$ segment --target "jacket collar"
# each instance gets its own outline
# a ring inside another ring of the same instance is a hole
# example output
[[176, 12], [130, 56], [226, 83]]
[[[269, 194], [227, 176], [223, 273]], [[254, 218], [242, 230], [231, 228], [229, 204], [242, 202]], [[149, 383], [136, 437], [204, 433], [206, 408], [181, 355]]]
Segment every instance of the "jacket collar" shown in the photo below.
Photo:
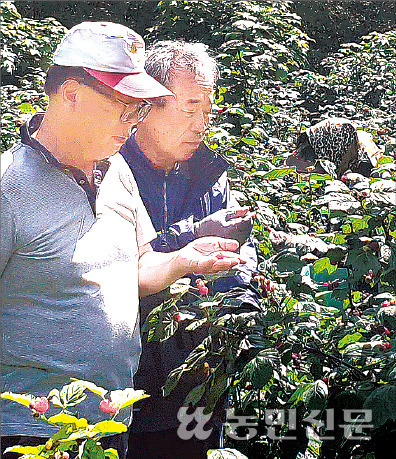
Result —
[[[229, 168], [229, 163], [219, 154], [215, 152], [202, 142], [189, 160], [177, 163], [167, 175], [176, 175], [180, 173], [184, 175], [187, 179], [192, 179], [204, 182], [210, 182], [215, 181]], [[142, 172], [146, 171], [147, 169], [151, 172], [160, 176], [165, 175], [164, 171], [154, 166], [152, 162], [147, 158], [137, 144], [133, 134], [123, 146], [120, 151], [122, 155], [133, 169]]]

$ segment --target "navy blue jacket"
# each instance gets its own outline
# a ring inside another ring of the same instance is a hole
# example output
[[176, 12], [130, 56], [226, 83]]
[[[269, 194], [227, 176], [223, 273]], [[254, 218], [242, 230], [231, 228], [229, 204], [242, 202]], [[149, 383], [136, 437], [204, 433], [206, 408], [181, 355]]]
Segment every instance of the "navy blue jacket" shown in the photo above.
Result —
[[[226, 173], [228, 165], [225, 159], [202, 143], [191, 159], [178, 164], [168, 173], [153, 166], [136, 144], [135, 139], [132, 135], [119, 151], [130, 167], [136, 180], [141, 196], [158, 235], [152, 244], [155, 251], [169, 252], [179, 249], [195, 238], [192, 224], [221, 209], [235, 207], [237, 203], [232, 201]], [[161, 388], [164, 384], [168, 373], [181, 364], [189, 353], [201, 341], [202, 337], [190, 338], [194, 334], [188, 331], [184, 332], [181, 326], [173, 337], [162, 343], [147, 343], [147, 337], [143, 337], [142, 354], [138, 371], [135, 376], [135, 388], [145, 390], [152, 396], [140, 404], [140, 412], [136, 413], [132, 425], [132, 432], [151, 431], [159, 431], [178, 427], [177, 412], [189, 390], [202, 381], [192, 381], [183, 385], [167, 398], [162, 397]], [[247, 312], [260, 309], [258, 292], [250, 285], [251, 271], [257, 270], [257, 257], [253, 242], [250, 240], [241, 247], [241, 254], [248, 260], [241, 273], [236, 276], [217, 279], [214, 287], [216, 291], [228, 292], [229, 296], [236, 297], [242, 302], [238, 312]], [[163, 296], [159, 294], [141, 299], [140, 309], [142, 325], [150, 311], [163, 301]]]

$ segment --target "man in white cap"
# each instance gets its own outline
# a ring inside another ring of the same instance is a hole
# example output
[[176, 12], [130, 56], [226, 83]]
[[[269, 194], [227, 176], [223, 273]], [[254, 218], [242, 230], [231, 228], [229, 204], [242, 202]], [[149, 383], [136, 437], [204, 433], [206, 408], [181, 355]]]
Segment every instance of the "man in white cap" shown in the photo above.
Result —
[[[95, 218], [95, 195], [105, 169], [92, 171], [94, 162], [115, 154], [137, 124], [147, 115], [151, 104], [145, 99], [173, 94], [144, 72], [144, 43], [140, 36], [126, 27], [117, 24], [89, 22], [75, 26], [66, 35], [54, 55], [54, 66], [49, 69], [45, 86], [49, 99], [48, 111], [34, 116], [21, 130], [22, 141], [2, 156], [0, 297], [1, 304], [2, 352], [1, 358], [2, 392], [31, 393], [38, 397], [47, 396], [51, 388], [69, 383], [71, 377], [91, 381], [110, 390], [131, 387], [140, 354], [138, 315], [138, 268], [140, 289], [143, 294], [155, 293], [185, 274], [192, 272], [214, 272], [228, 269], [241, 261], [240, 257], [227, 250], [237, 250], [238, 242], [217, 238], [207, 238], [194, 241], [179, 251], [168, 254], [153, 253], [149, 243], [156, 235], [140, 198], [130, 169], [118, 153], [113, 158], [112, 165], [103, 180], [97, 201]], [[2, 449], [13, 444], [34, 444], [55, 433], [49, 425], [34, 419], [30, 410], [2, 401]], [[104, 418], [99, 409], [99, 399], [92, 396], [75, 408], [92, 422]], [[123, 437], [113, 441], [122, 457], [125, 452]], [[117, 420], [128, 422], [131, 413], [120, 414]]]

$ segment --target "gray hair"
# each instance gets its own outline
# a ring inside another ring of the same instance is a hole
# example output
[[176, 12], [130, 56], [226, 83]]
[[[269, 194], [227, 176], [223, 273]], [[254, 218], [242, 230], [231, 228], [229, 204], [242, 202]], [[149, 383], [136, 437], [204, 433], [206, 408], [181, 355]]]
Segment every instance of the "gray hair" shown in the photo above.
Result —
[[[145, 69], [147, 73], [167, 88], [171, 90], [172, 83], [172, 79], [177, 71], [181, 71], [186, 70], [190, 72], [196, 77], [203, 77], [214, 86], [218, 77], [218, 66], [216, 60], [208, 53], [208, 46], [202, 43], [190, 43], [179, 40], [172, 41], [168, 40], [166, 41], [160, 41], [156, 43], [147, 51], [146, 56]], [[165, 98], [160, 98], [156, 101], [162, 105], [165, 103]]]

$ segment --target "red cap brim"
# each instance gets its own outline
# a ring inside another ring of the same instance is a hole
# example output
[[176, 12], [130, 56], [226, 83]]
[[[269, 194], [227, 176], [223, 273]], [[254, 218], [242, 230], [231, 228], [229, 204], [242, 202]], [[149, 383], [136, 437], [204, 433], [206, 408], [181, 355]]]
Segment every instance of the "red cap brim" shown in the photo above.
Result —
[[165, 96], [170, 96], [175, 97], [175, 95], [153, 78], [144, 72], [133, 74], [125, 74], [106, 72], [84, 68], [90, 75], [116, 91], [128, 96], [141, 99], [146, 98], [153, 98]]

